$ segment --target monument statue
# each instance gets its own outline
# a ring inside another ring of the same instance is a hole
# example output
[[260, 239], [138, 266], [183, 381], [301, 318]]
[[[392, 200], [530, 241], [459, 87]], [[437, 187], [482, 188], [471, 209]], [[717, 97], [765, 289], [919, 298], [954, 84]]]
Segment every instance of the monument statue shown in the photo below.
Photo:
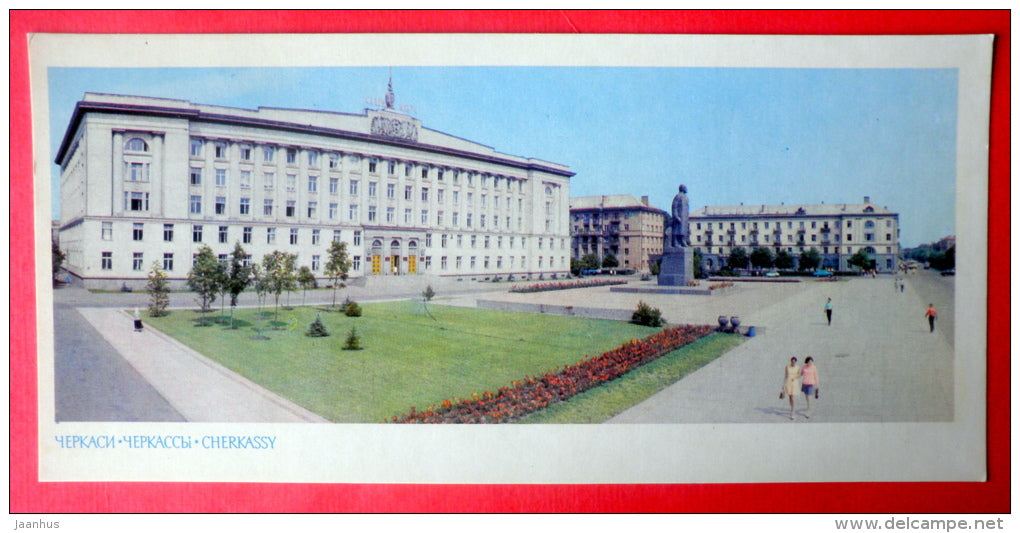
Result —
[[685, 185], [681, 184], [679, 190], [672, 203], [672, 217], [670, 230], [671, 238], [669, 248], [690, 247], [689, 212], [689, 203], [686, 194], [687, 190]]
[[664, 226], [664, 244], [663, 255], [660, 262], [660, 271], [658, 277], [658, 285], [679, 286], [683, 287], [694, 281], [693, 270], [693, 253], [690, 240], [689, 211], [689, 204], [686, 186], [681, 184], [678, 192], [672, 201], [672, 213], [669, 224]]

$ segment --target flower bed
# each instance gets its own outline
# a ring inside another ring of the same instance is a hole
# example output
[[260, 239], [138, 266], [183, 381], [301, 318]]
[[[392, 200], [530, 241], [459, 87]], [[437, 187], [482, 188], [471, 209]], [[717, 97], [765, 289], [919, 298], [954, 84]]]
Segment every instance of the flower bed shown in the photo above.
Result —
[[564, 401], [575, 395], [618, 377], [630, 370], [647, 363], [705, 336], [712, 332], [711, 326], [683, 325], [667, 329], [641, 340], [633, 340], [616, 349], [596, 357], [583, 359], [577, 364], [564, 366], [562, 370], [551, 372], [537, 378], [527, 377], [495, 392], [487, 391], [481, 394], [473, 394], [470, 399], [445, 400], [439, 405], [420, 412], [411, 406], [410, 412], [393, 417], [390, 421], [396, 423], [500, 423], [511, 422], [554, 403]]
[[602, 280], [592, 279], [590, 280], [580, 280], [569, 282], [553, 282], [522, 286], [514, 286], [509, 289], [509, 292], [522, 293], [527, 293], [549, 291], [594, 287], [612, 285], [620, 285], [628, 283], [626, 280]]

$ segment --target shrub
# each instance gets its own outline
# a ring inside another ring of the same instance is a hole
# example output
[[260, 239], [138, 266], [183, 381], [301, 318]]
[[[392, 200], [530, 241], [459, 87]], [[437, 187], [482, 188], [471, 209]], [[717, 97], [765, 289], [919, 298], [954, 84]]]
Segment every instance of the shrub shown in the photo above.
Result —
[[657, 308], [653, 308], [642, 301], [638, 303], [638, 307], [632, 316], [631, 323], [653, 327], [660, 327], [664, 325], [665, 321], [661, 315], [661, 311]]
[[317, 337], [322, 337], [329, 336], [329, 334], [325, 327], [322, 323], [319, 317], [315, 317], [317, 318], [310, 324], [309, 329], [306, 336]]
[[351, 301], [345, 305], [344, 312], [346, 316], [353, 317], [360, 317], [362, 314], [362, 309], [358, 303]]
[[348, 335], [342, 348], [344, 350], [359, 350], [363, 349], [360, 343], [360, 338], [357, 334], [355, 328], [352, 328]]

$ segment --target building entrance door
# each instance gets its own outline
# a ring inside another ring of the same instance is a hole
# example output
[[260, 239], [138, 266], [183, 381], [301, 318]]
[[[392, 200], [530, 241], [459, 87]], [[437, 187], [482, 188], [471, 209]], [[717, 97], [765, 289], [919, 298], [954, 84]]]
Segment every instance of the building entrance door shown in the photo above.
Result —
[[371, 271], [373, 275], [377, 275], [381, 274], [381, 262], [382, 256], [377, 254], [372, 255], [371, 262]]
[[398, 255], [392, 255], [390, 258], [390, 266], [392, 275], [396, 275], [400, 274], [400, 263], [401, 257]]
[[417, 256], [412, 255], [408, 257], [408, 274], [417, 274]]

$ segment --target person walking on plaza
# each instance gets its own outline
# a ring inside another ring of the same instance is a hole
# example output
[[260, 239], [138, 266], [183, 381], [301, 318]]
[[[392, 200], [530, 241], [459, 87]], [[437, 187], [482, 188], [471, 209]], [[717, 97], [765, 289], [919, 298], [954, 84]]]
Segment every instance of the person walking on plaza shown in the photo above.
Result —
[[937, 313], [933, 305], [930, 303], [924, 315], [928, 319], [930, 330], [930, 332], [934, 332], [935, 326], [935, 322], [937, 318]]
[[780, 393], [780, 398], [788, 397], [790, 406], [789, 419], [794, 420], [795, 396], [798, 392], [797, 381], [800, 376], [800, 368], [797, 364], [797, 357], [791, 357], [789, 365], [784, 368], [784, 379], [783, 386]]
[[829, 326], [831, 326], [832, 318], [832, 300], [830, 296], [824, 306], [824, 312], [826, 316]]
[[813, 394], [817, 400], [819, 389], [819, 383], [818, 370], [813, 361], [813, 357], [808, 356], [805, 360], [805, 362], [800, 372], [801, 382], [801, 390], [805, 396], [807, 404], [807, 408], [805, 414], [805, 418], [810, 418], [810, 410], [811, 412], [810, 399]]

